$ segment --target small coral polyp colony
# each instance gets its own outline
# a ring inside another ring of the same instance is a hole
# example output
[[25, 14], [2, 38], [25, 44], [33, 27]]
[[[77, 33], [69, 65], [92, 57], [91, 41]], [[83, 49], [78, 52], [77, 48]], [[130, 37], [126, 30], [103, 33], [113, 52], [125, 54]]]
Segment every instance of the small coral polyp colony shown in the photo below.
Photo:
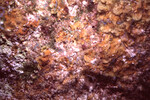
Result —
[[[143, 74], [150, 70], [149, 66], [150, 56], [150, 9], [150, 0], [4, 0], [2, 3], [0, 0], [0, 28], [3, 40], [9, 41], [9, 43], [5, 43], [10, 46], [11, 51], [9, 61], [5, 62], [10, 63], [12, 70], [21, 76], [16, 76], [17, 80], [13, 80], [15, 84], [10, 84], [13, 89], [11, 98], [24, 99], [45, 99], [50, 98], [55, 100], [60, 99], [68, 100], [81, 99], [87, 100], [119, 99], [135, 99], [138, 97], [132, 96], [140, 92], [146, 88], [139, 82]], [[14, 62], [10, 60], [16, 57], [16, 55], [21, 55], [19, 60]], [[146, 98], [148, 96], [146, 92], [140, 99]], [[8, 56], [9, 55], [1, 50], [0, 55], [4, 54]], [[23, 61], [23, 65], [19, 65], [19, 61]], [[2, 68], [7, 72], [9, 69]], [[150, 78], [147, 78], [148, 82], [149, 84]], [[142, 87], [137, 87], [138, 83]], [[6, 65], [3, 60], [2, 64]], [[9, 97], [6, 96], [2, 99]], [[135, 89], [135, 94], [133, 92]], [[114, 92], [112, 92], [114, 88]]]

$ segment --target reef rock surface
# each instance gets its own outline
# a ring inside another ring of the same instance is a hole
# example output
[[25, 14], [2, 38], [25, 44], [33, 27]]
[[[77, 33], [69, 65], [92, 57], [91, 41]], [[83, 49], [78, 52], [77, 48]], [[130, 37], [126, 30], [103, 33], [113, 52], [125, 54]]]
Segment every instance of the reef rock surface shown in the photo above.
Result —
[[76, 100], [150, 100], [150, 21], [150, 0], [1, 0], [0, 3], [0, 99], [3, 100]]

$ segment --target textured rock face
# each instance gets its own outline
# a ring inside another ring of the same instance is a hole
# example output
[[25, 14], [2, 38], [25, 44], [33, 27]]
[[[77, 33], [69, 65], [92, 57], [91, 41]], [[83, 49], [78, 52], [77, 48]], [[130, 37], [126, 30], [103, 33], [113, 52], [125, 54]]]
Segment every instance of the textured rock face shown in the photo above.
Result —
[[67, 100], [101, 100], [105, 99], [134, 100], [149, 100], [150, 84], [150, 16], [150, 11], [149, 0], [73, 0], [4, 0], [2, 3], [0, 0], [0, 83], [2, 87], [0, 87], [0, 99], [43, 99], [58, 100], [62, 99]]

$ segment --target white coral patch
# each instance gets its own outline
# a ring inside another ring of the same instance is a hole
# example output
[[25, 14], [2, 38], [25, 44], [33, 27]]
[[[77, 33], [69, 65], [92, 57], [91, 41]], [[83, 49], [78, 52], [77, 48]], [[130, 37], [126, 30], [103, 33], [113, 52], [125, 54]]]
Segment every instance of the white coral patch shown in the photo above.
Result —
[[136, 52], [135, 54], [134, 49], [126, 49], [126, 51], [130, 56], [131, 57], [135, 57], [136, 56]]
[[68, 7], [70, 16], [76, 16], [78, 6], [76, 5], [73, 7]]

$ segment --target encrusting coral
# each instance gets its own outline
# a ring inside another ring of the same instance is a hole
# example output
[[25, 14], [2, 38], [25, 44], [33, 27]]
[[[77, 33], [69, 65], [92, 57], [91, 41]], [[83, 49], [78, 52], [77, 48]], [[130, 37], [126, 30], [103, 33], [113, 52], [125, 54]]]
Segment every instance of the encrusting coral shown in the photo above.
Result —
[[[0, 8], [0, 19], [4, 19], [4, 29], [2, 29], [0, 41], [0, 60], [0, 72], [2, 72], [0, 80], [5, 83], [7, 82], [12, 88], [11, 95], [11, 99], [50, 99], [55, 100], [59, 99], [70, 100], [88, 100], [95, 99], [93, 100], [114, 99], [126, 99], [124, 100], [133, 99], [142, 99], [146, 100], [149, 98], [150, 82], [149, 74], [150, 68], [149, 69], [150, 53], [150, 17], [149, 19], [150, 11], [149, 0], [49, 0], [17, 0], [13, 1], [9, 0], [4, 0], [5, 4], [0, 1], [0, 2], [4, 7], [7, 1], [9, 7]], [[10, 97], [6, 96], [1, 99], [9, 99]], [[15, 34], [10, 36], [6, 34]], [[8, 48], [8, 52], [4, 50]], [[8, 77], [4, 76], [7, 74]]]

